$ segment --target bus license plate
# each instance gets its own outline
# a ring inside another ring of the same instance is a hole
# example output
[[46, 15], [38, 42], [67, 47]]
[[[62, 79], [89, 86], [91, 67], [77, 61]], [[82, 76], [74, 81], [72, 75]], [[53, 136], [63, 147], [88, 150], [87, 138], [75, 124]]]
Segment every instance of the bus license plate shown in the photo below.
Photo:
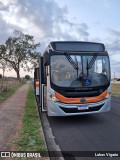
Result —
[[89, 109], [89, 106], [80, 106], [79, 105], [78, 110], [85, 110]]

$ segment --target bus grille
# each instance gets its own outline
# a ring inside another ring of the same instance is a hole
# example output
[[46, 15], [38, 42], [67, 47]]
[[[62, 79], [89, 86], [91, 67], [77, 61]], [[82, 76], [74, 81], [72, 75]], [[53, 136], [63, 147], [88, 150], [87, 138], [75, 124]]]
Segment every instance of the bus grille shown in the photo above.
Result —
[[89, 109], [85, 110], [78, 110], [78, 108], [69, 108], [59, 107], [66, 113], [74, 113], [87, 112], [99, 111], [102, 107], [104, 104], [94, 107], [89, 107]]

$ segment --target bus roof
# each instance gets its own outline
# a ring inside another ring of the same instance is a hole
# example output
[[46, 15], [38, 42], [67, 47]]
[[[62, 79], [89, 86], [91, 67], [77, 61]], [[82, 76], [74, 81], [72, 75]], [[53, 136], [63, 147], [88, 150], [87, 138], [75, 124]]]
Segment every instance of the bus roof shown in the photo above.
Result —
[[92, 53], [91, 54], [99, 53], [99, 55], [107, 55], [108, 57], [108, 54], [106, 50], [105, 51], [105, 47], [104, 44], [100, 43], [92, 42], [76, 41], [52, 41], [54, 42], [50, 42], [48, 46], [44, 52], [43, 53], [44, 65], [49, 65], [49, 56], [50, 54], [54, 54], [55, 51], [55, 54], [60, 54], [66, 52], [69, 54], [78, 53], [88, 54]]

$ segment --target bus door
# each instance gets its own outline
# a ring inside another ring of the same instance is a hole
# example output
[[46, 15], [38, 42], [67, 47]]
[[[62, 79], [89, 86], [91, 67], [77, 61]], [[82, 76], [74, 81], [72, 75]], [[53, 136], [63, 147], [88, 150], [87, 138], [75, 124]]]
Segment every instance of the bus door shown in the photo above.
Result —
[[42, 111], [47, 111], [47, 88], [46, 84], [42, 84], [42, 109], [41, 107]]
[[43, 65], [43, 57], [40, 56], [39, 61], [39, 73], [40, 87], [41, 85], [40, 90], [39, 101], [40, 99], [39, 103], [40, 101], [39, 106], [41, 108], [41, 112], [42, 112], [46, 111], [47, 107], [47, 87], [46, 80], [45, 67]]

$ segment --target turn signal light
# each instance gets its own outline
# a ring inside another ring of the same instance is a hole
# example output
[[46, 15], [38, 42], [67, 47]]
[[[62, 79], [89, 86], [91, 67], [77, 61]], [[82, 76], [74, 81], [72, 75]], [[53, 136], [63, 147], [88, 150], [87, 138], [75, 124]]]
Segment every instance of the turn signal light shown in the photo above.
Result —
[[56, 102], [57, 99], [56, 96], [52, 95], [50, 95], [50, 99], [51, 98], [53, 102]]

